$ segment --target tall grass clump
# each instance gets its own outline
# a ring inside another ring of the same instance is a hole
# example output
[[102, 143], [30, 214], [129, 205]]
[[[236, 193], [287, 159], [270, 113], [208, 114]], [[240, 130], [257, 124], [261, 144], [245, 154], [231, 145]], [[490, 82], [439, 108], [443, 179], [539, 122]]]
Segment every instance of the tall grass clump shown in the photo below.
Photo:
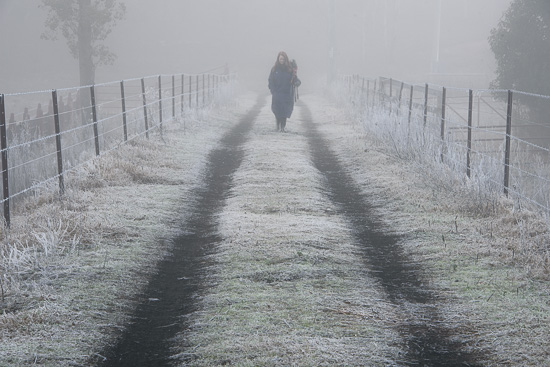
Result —
[[[104, 358], [96, 353], [112, 342], [129, 321], [129, 317], [158, 262], [169, 253], [170, 243], [167, 239], [180, 232], [182, 219], [187, 213], [185, 197], [200, 180], [207, 154], [226, 130], [236, 112], [217, 113], [221, 109], [230, 104], [229, 89], [213, 96], [203, 104], [178, 106], [172, 119], [172, 103], [164, 103], [162, 129], [159, 124], [159, 104], [154, 101], [155, 94], [148, 90], [148, 113], [150, 133], [145, 137], [141, 94], [136, 109], [128, 110], [128, 141], [124, 143], [113, 119], [98, 127], [107, 139], [101, 143], [100, 155], [81, 159], [77, 147], [67, 154], [64, 178], [64, 193], [60, 192], [58, 178], [46, 180], [41, 177], [34, 187], [11, 203], [11, 223], [9, 228], [3, 227], [0, 236], [0, 360], [0, 365], [20, 366], [39, 365], [49, 366], [96, 365]], [[98, 110], [100, 118], [108, 117], [108, 109]]]
[[[371, 90], [369, 96], [358, 88], [351, 88], [347, 85], [336, 84], [331, 91], [339, 107], [355, 122], [359, 134], [366, 134], [375, 145], [365, 149], [376, 149], [405, 162], [422, 178], [424, 183], [434, 192], [447, 193], [452, 201], [448, 205], [454, 207], [460, 215], [489, 218], [496, 224], [486, 232], [509, 231], [502, 236], [510, 237], [508, 262], [524, 266], [533, 277], [545, 279], [550, 278], [550, 222], [548, 212], [538, 203], [547, 202], [550, 189], [543, 184], [536, 184], [521, 167], [528, 164], [538, 164], [537, 172], [548, 175], [548, 165], [542, 157], [530, 155], [516, 143], [512, 145], [512, 154], [516, 171], [511, 176], [509, 197], [503, 194], [504, 168], [504, 142], [483, 148], [478, 141], [469, 152], [465, 144], [451, 129], [441, 138], [440, 122], [441, 116], [436, 113], [429, 113], [425, 121], [423, 108], [417, 107], [410, 111], [407, 103], [403, 103], [400, 109], [394, 104], [390, 113], [390, 102], [387, 97]], [[452, 116], [447, 116], [447, 125], [459, 126]], [[466, 163], [468, 152], [470, 156], [469, 177]], [[482, 153], [487, 151], [497, 151], [492, 154]]]

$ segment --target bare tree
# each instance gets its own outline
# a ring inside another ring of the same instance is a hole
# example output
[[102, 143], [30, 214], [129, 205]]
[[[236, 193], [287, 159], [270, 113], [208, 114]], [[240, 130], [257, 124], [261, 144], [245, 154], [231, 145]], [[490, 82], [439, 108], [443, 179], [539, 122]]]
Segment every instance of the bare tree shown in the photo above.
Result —
[[116, 0], [42, 0], [42, 6], [48, 10], [48, 16], [45, 23], [46, 29], [42, 35], [42, 39], [56, 40], [60, 33], [65, 39], [72, 56], [79, 60], [80, 82], [81, 86], [94, 84], [96, 67], [100, 65], [111, 65], [114, 61], [116, 56], [103, 43], [115, 26], [117, 22], [124, 17], [126, 10], [125, 4]]

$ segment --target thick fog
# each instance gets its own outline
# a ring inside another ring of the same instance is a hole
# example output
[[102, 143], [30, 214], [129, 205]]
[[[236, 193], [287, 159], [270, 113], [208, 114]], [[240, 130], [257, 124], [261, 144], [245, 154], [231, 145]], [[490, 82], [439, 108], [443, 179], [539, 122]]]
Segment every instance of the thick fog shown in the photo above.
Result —
[[[279, 51], [284, 50], [297, 61], [304, 88], [315, 89], [327, 80], [329, 49], [333, 46], [336, 72], [389, 77], [421, 82], [446, 80], [456, 84], [488, 82], [493, 76], [494, 60], [487, 41], [490, 29], [495, 27], [510, 1], [498, 0], [334, 0], [334, 13], [330, 13], [329, 0], [126, 0], [126, 18], [119, 22], [106, 43], [118, 57], [113, 66], [101, 66], [97, 71], [96, 82], [100, 82], [160, 74], [198, 73], [211, 70], [222, 72], [225, 64], [238, 73], [244, 84], [256, 88], [265, 88], [269, 71]], [[38, 7], [40, 0], [0, 0], [0, 93], [7, 93], [65, 87], [78, 85], [78, 63], [70, 55], [62, 37], [56, 42], [41, 40], [47, 10]], [[329, 25], [334, 18], [334, 42], [330, 41]]]

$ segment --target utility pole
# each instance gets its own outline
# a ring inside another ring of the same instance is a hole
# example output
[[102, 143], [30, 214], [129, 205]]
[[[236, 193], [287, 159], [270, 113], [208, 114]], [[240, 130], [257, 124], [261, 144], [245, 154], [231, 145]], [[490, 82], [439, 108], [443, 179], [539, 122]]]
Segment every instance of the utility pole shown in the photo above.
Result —
[[333, 83], [336, 77], [336, 68], [335, 61], [336, 45], [335, 22], [335, 0], [328, 0], [328, 11], [329, 31], [328, 63], [327, 84], [330, 85]]

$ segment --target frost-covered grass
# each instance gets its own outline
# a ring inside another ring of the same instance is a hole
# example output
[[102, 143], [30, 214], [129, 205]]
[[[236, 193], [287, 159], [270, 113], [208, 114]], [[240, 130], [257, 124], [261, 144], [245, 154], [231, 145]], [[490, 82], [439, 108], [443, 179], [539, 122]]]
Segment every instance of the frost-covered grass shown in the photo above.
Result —
[[[406, 134], [399, 135], [396, 128], [400, 121], [389, 117], [387, 111], [370, 111], [368, 115], [358, 110], [348, 115], [335, 105], [325, 105], [316, 116], [324, 132], [335, 137], [333, 147], [347, 164], [356, 181], [364, 183], [363, 190], [367, 194], [380, 199], [383, 216], [392, 227], [406, 235], [403, 245], [407, 252], [430, 272], [432, 286], [442, 294], [450, 298], [451, 302], [440, 305], [450, 320], [470, 320], [475, 327], [465, 344], [488, 351], [486, 365], [549, 365], [548, 336], [550, 330], [550, 247], [549, 221], [542, 215], [522, 209], [496, 191], [479, 176], [468, 181], [432, 157], [438, 157], [439, 146], [426, 140], [424, 146], [406, 144]], [[320, 122], [336, 120], [338, 124]]]
[[347, 225], [324, 193], [322, 179], [310, 160], [307, 141], [297, 111], [286, 127], [289, 132], [282, 134], [274, 131], [275, 125], [268, 104], [261, 113], [245, 147], [245, 159], [234, 178], [234, 184], [223, 212], [219, 214], [220, 234], [223, 240], [213, 258], [215, 263], [211, 285], [202, 299], [202, 308], [191, 318], [191, 330], [182, 335], [182, 344], [187, 346], [179, 356], [183, 365], [212, 366], [227, 364], [243, 366], [272, 366], [289, 365], [312, 366], [347, 365], [386, 365], [398, 360], [400, 339], [396, 330], [392, 328], [397, 317], [376, 282], [368, 276], [359, 250]]
[[103, 359], [98, 353], [121, 331], [136, 302], [136, 298], [156, 264], [163, 256], [185, 215], [188, 193], [199, 181], [206, 154], [237, 117], [233, 117], [250, 107], [248, 98], [239, 104], [184, 111], [184, 116], [166, 123], [163, 135], [151, 134], [150, 139], [136, 140], [86, 164], [66, 177], [66, 194], [59, 199], [55, 186], [48, 187], [15, 208], [10, 229], [0, 245], [0, 272], [2, 291], [0, 301], [0, 365], [18, 366], [41, 365], [54, 366], [87, 365]]
[[[234, 187], [218, 219], [221, 242], [213, 255], [207, 291], [197, 297], [199, 310], [189, 318], [191, 328], [176, 341], [173, 352], [181, 365], [213, 366], [231, 364], [246, 366], [400, 365], [403, 342], [399, 327], [408, 322], [369, 273], [347, 225], [324, 194], [321, 177], [311, 164], [298, 108], [288, 123], [288, 134], [278, 134], [268, 105], [262, 111], [246, 145], [244, 162], [234, 177]], [[199, 182], [207, 154], [226, 130], [255, 102], [251, 95], [228, 107], [186, 112], [184, 118], [167, 124], [162, 136], [154, 134], [149, 141], [140, 140], [91, 162], [66, 180], [67, 194], [59, 200], [54, 189], [47, 189], [16, 209], [9, 235], [0, 246], [0, 264], [2, 292], [0, 319], [0, 365], [18, 366], [39, 365], [57, 366], [90, 365], [103, 358], [98, 353], [120, 332], [144, 284], [185, 217], [191, 190]], [[431, 159], [404, 149], [395, 135], [387, 140], [364, 127], [368, 120], [360, 120], [319, 96], [301, 95], [311, 109], [315, 123], [357, 183], [376, 205], [380, 216], [391, 229], [402, 235], [404, 250], [427, 271], [429, 287], [443, 296], [437, 306], [447, 325], [453, 326], [467, 349], [487, 352], [483, 365], [516, 365], [537, 366], [549, 364], [550, 301], [545, 247], [548, 243], [547, 223], [534, 213], [514, 210], [513, 203], [465, 183]], [[388, 114], [379, 114], [375, 117], [382, 129]]]

